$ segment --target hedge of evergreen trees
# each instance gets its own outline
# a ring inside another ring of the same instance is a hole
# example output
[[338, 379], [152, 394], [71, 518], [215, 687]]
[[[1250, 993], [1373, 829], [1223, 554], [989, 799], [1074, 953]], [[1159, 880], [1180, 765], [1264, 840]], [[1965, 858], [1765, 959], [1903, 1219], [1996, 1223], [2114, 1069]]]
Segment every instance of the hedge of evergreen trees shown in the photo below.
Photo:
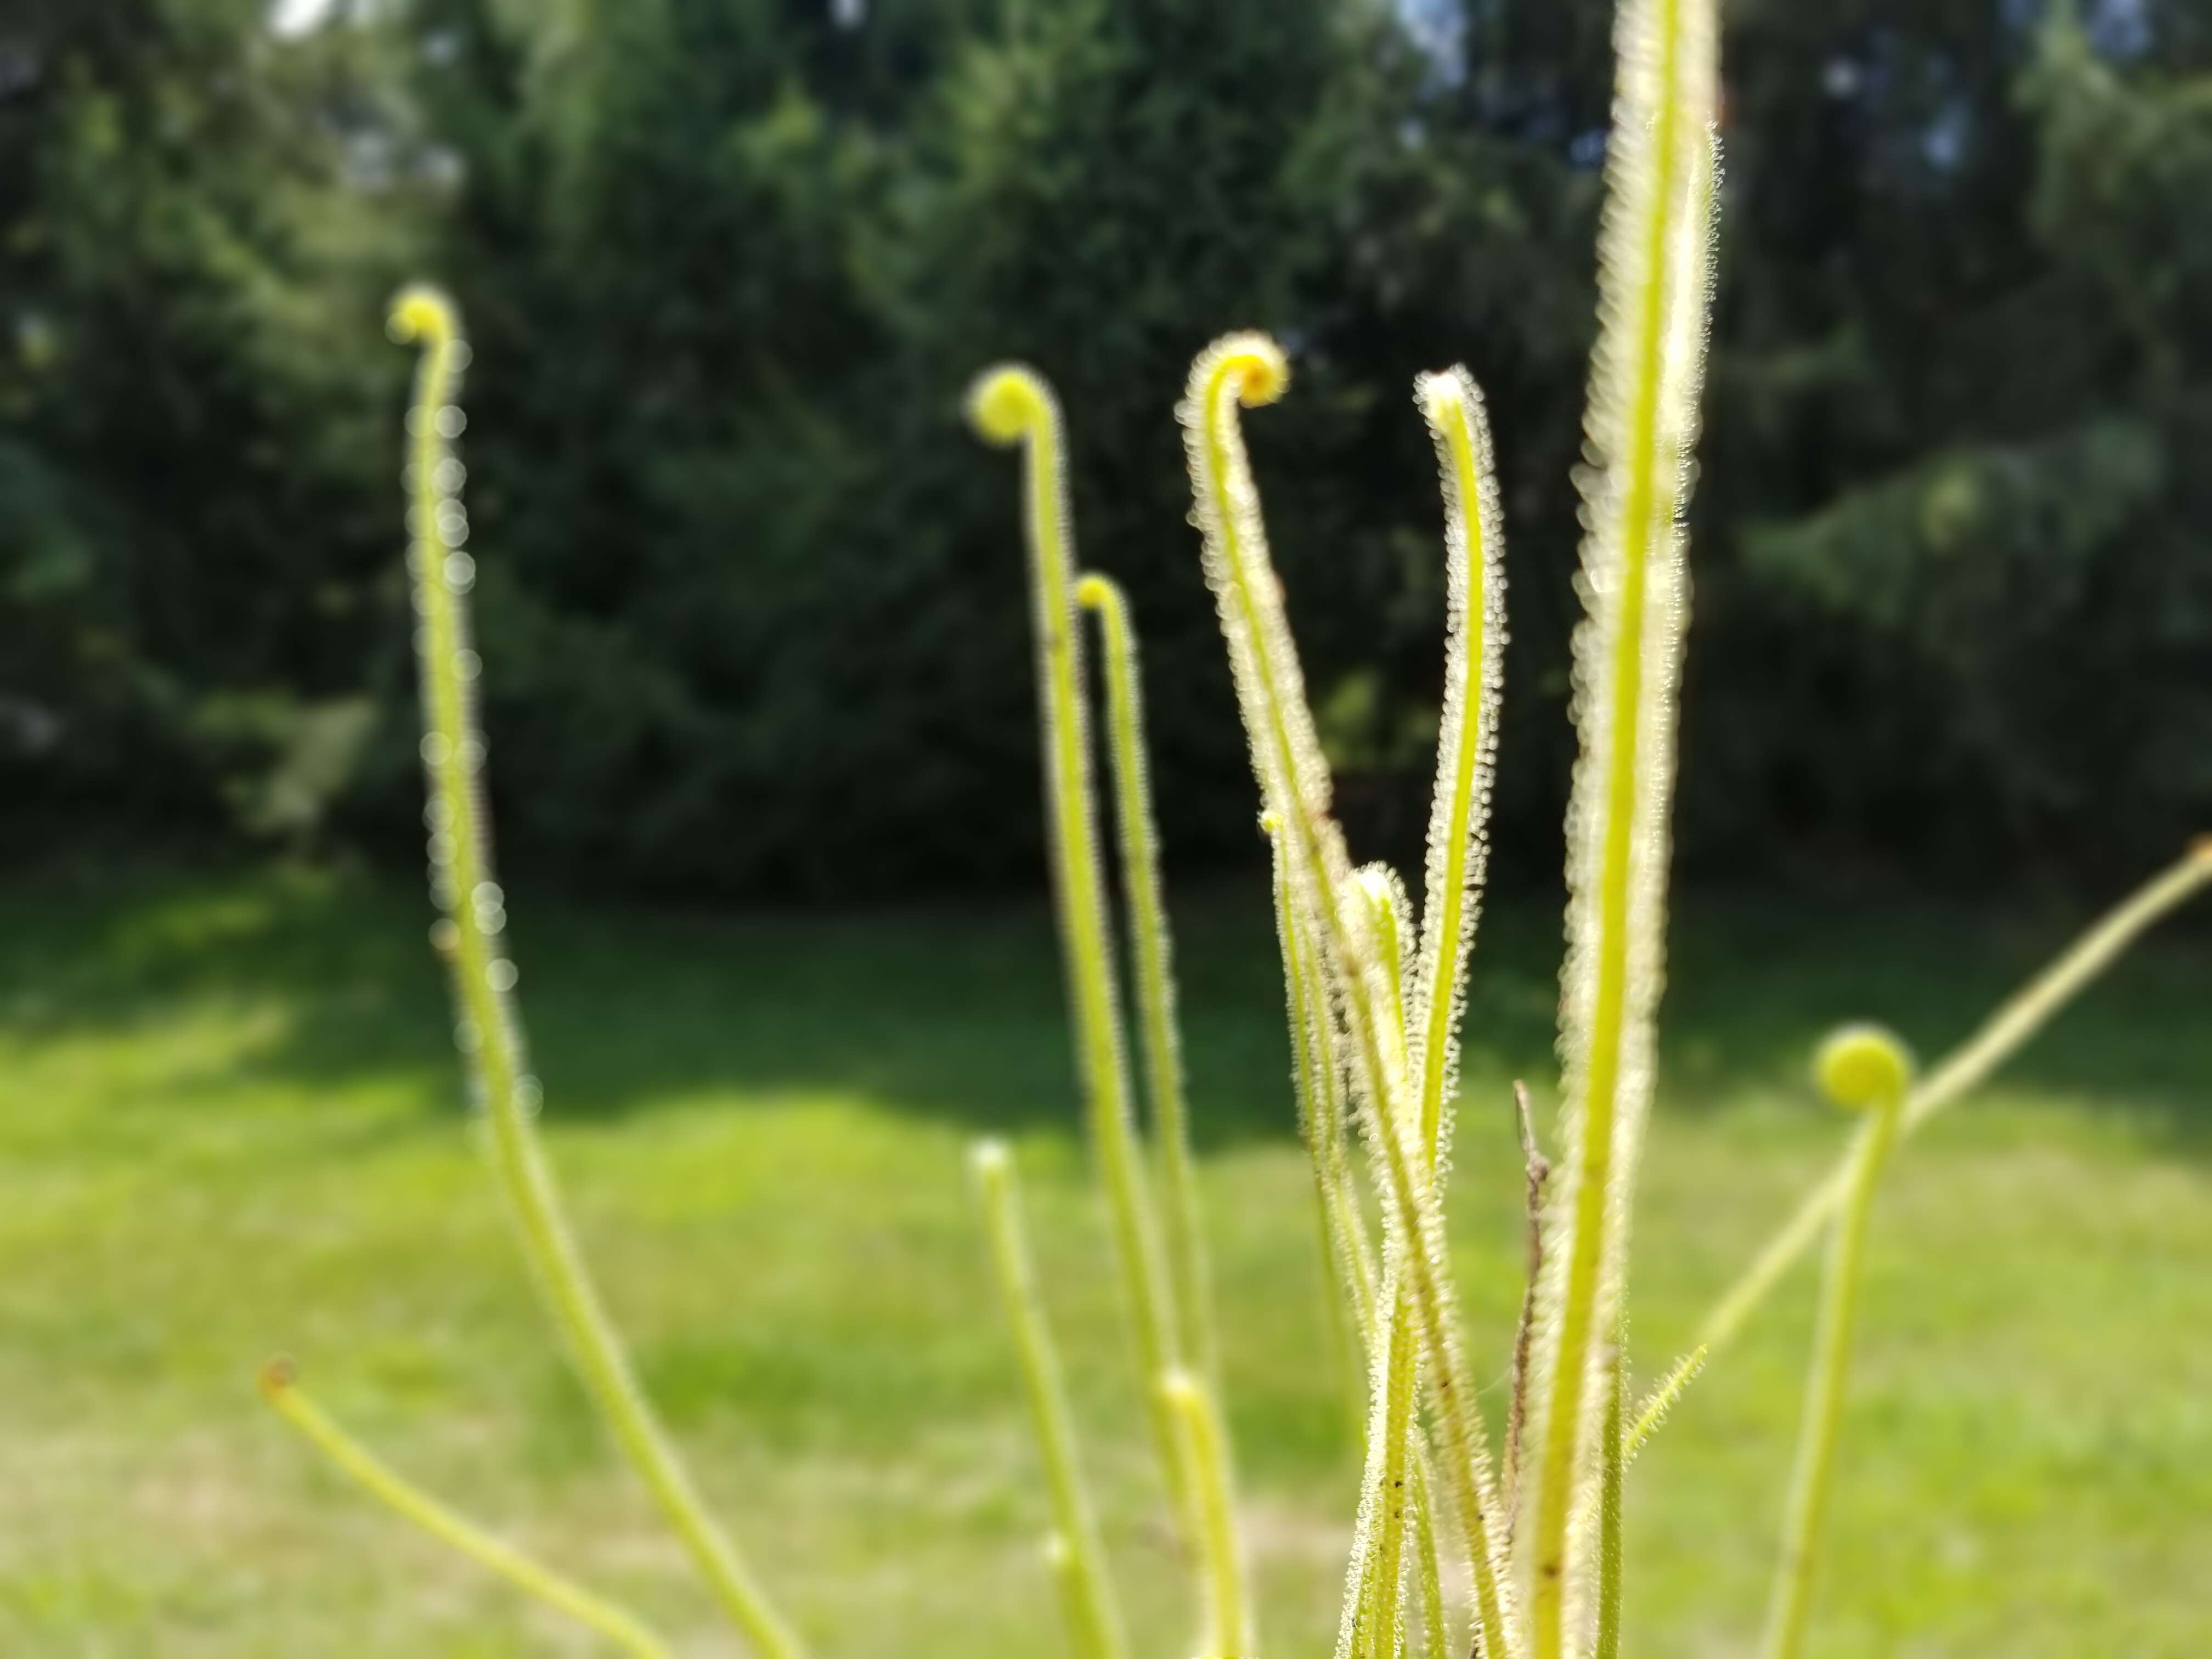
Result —
[[[220, 836], [356, 843], [401, 856], [415, 806], [396, 432], [408, 359], [380, 336], [381, 302], [403, 276], [431, 275], [458, 294], [475, 343], [465, 441], [501, 839], [519, 863], [633, 891], [811, 897], [1032, 878], [1040, 857], [1031, 681], [1010, 471], [962, 431], [958, 397], [979, 365], [1022, 356], [1054, 377], [1070, 410], [1084, 556], [1126, 585], [1141, 625], [1170, 851], [1186, 866], [1256, 855], [1250, 785], [1197, 561], [1171, 409], [1192, 353], [1229, 326], [1267, 327], [1291, 345], [1300, 383], [1250, 428], [1301, 632], [1354, 824], [1380, 850], [1415, 836], [1439, 672], [1439, 521], [1412, 374], [1463, 358], [1489, 392], [1501, 443], [1514, 619], [1501, 766], [1501, 872], [1551, 869], [1565, 781], [1576, 463], [1608, 64], [1606, 0], [350, 0], [315, 28], [276, 31], [265, 0], [12, 0], [0, 16], [0, 769], [8, 852]], [[1723, 275], [1701, 482], [1680, 839], [1692, 872], [1820, 861], [1957, 879], [2132, 871], [2212, 819], [2212, 0], [1746, 0], [1729, 8]]]

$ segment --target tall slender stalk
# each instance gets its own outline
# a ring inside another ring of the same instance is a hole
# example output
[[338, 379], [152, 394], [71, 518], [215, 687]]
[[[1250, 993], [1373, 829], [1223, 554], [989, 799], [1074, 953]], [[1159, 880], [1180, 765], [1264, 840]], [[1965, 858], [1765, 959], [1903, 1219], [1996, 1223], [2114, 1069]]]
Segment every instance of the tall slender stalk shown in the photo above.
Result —
[[653, 1415], [586, 1273], [532, 1124], [541, 1091], [527, 1069], [521, 1030], [510, 996], [517, 973], [505, 947], [505, 897], [494, 878], [481, 783], [485, 750], [472, 707], [477, 659], [469, 643], [463, 599], [473, 582], [474, 562], [458, 548], [466, 528], [458, 498], [462, 468], [447, 448], [456, 378], [467, 356], [450, 302], [435, 291], [416, 287], [398, 296], [390, 323], [394, 339], [422, 344], [410, 426], [410, 549], [426, 731], [422, 747], [430, 795], [428, 848], [433, 895], [447, 918], [459, 1018], [455, 1030], [489, 1133], [491, 1162], [546, 1307], [565, 1338], [584, 1389], [727, 1612], [766, 1659], [797, 1659], [801, 1645], [704, 1506]]
[[1164, 1206], [1163, 1231], [1184, 1361], [1218, 1389], [1219, 1379], [1210, 1284], [1205, 1255], [1178, 1034], [1170, 931], [1160, 882], [1158, 843], [1148, 779], [1137, 647], [1125, 599], [1111, 580], [1092, 572], [1076, 582], [1077, 602], [1097, 618], [1100, 631], [1116, 822], [1152, 1130]]
[[1465, 975], [1486, 866], [1485, 832], [1492, 784], [1504, 640], [1502, 516], [1492, 465], [1490, 437], [1481, 395], [1464, 367], [1420, 378], [1415, 393], [1437, 451], [1446, 526], [1446, 664], [1436, 778], [1429, 825], [1419, 962], [1413, 1001], [1417, 1046], [1419, 1133], [1435, 1159], [1448, 1159], [1450, 1137], [1446, 1115], [1456, 1083], [1458, 1027], [1463, 1012]]
[[[1364, 1444], [1368, 1412], [1364, 1379], [1365, 1356], [1372, 1346], [1376, 1316], [1372, 1256], [1362, 1219], [1348, 1195], [1341, 1109], [1335, 1090], [1336, 1060], [1327, 1022], [1333, 1022], [1326, 988], [1318, 983], [1293, 906], [1281, 829], [1273, 814], [1262, 820], [1272, 853], [1275, 917], [1284, 973], [1300, 1126], [1314, 1180], [1320, 1251], [1326, 1287], [1324, 1310], [1354, 1440]], [[1354, 1316], [1358, 1342], [1345, 1326], [1347, 1310]]]
[[669, 1647], [629, 1611], [573, 1583], [493, 1534], [414, 1485], [363, 1446], [328, 1415], [298, 1386], [294, 1368], [288, 1360], [275, 1359], [264, 1367], [259, 1382], [265, 1401], [332, 1464], [365, 1492], [418, 1528], [537, 1600], [573, 1618], [637, 1659], [672, 1659]]
[[1035, 627], [1047, 803], [1063, 957], [1091, 1143], [1107, 1194], [1117, 1258], [1158, 1455], [1181, 1524], [1192, 1525], [1193, 1477], [1182, 1461], [1182, 1435], [1158, 1383], [1182, 1364], [1175, 1296], [1164, 1261], [1133, 1121], [1107, 912], [1098, 860], [1073, 580], [1073, 521], [1066, 497], [1063, 441], [1059, 406], [1043, 380], [1028, 368], [1006, 365], [978, 379], [968, 400], [971, 422], [987, 441], [1024, 449], [1024, 520]]
[[1814, 1066], [1819, 1086], [1836, 1104], [1867, 1114], [1851, 1155], [1850, 1187], [1834, 1224], [1791, 1486], [1763, 1650], [1766, 1659], [1796, 1659], [1808, 1618], [1849, 1365], [1865, 1245], [1878, 1179], [1898, 1133], [1911, 1079], [1910, 1061], [1900, 1042], [1876, 1027], [1850, 1027], [1825, 1042]]
[[[1419, 1375], [1419, 1336], [1412, 1299], [1394, 1251], [1386, 1261], [1382, 1304], [1389, 1310], [1386, 1328], [1370, 1335], [1370, 1370], [1372, 1396], [1358, 1526], [1347, 1571], [1346, 1616], [1340, 1626], [1338, 1659], [1395, 1659], [1404, 1640], [1403, 1593], [1406, 1534], [1413, 1515], [1410, 1462]], [[1362, 902], [1366, 904], [1382, 963], [1392, 1026], [1403, 1042], [1408, 1034], [1403, 942], [1410, 928], [1404, 884], [1386, 866], [1371, 865], [1355, 872]]]
[[1528, 1529], [1532, 1631], [1535, 1659], [1562, 1659], [1571, 1623], [1589, 1614], [1589, 1571], [1570, 1556], [1571, 1520], [1600, 1469], [1605, 1396], [1616, 1370], [1601, 1338], [1619, 1325], [1633, 1176], [1651, 1088], [1653, 1018], [1663, 972], [1663, 915], [1675, 703], [1686, 588], [1681, 527], [1696, 430], [1709, 300], [1717, 34], [1713, 0], [1626, 0], [1616, 21], [1617, 81], [1599, 259], [1601, 322], [1585, 425], [1583, 596], [1589, 612], [1576, 635], [1576, 716], [1582, 743], [1569, 812], [1569, 956], [1562, 1009], [1565, 1164], [1555, 1205], [1531, 1443], [1538, 1449]]
[[1227, 1443], [1210, 1389], [1188, 1372], [1176, 1371], [1162, 1381], [1159, 1391], [1184, 1441], [1187, 1466], [1192, 1469], [1206, 1607], [1205, 1652], [1208, 1659], [1248, 1659], [1254, 1650], [1252, 1609], [1245, 1583], [1245, 1564], [1234, 1507]]
[[1621, 1346], [1617, 1335], [1613, 1345], [1613, 1379], [1607, 1393], [1601, 1432], [1595, 1630], [1592, 1659], [1619, 1659], [1625, 1564], [1623, 1541], [1623, 1477], [1627, 1454], [1622, 1425], [1624, 1379], [1622, 1374]]
[[1634, 1421], [1626, 1431], [1622, 1447], [1625, 1458], [1631, 1462], [1664, 1420], [1692, 1381], [1700, 1374], [1710, 1353], [1702, 1345], [1683, 1357], [1661, 1382], [1647, 1396]]
[[1346, 1017], [1362, 1123], [1387, 1175], [1383, 1193], [1389, 1246], [1401, 1255], [1422, 1329], [1445, 1486], [1466, 1543], [1480, 1641], [1491, 1659], [1517, 1653], [1510, 1585], [1497, 1550], [1501, 1539], [1482, 1428], [1474, 1413], [1473, 1382], [1457, 1346], [1457, 1301], [1428, 1165], [1405, 1125], [1409, 1089], [1401, 1045], [1389, 1028], [1379, 952], [1362, 907], [1345, 902], [1351, 870], [1340, 829], [1328, 813], [1328, 781], [1284, 611], [1236, 411], [1277, 398], [1288, 382], [1288, 366], [1279, 348], [1263, 336], [1236, 335], [1215, 343], [1194, 363], [1179, 416], [1184, 425], [1206, 576], [1215, 594], [1263, 800], [1285, 829], [1295, 911], [1312, 918], [1316, 942]]
[[[2212, 836], [2195, 842], [2181, 858], [2117, 904], [1992, 1014], [1969, 1039], [1940, 1061], [1910, 1093], [1899, 1124], [1899, 1138], [1910, 1137], [1938, 1112], [1976, 1089], [2121, 956], [2143, 933], [2208, 887], [2212, 887]], [[1698, 1348], [1716, 1353], [1729, 1344], [1785, 1273], [1803, 1255], [1845, 1200], [1850, 1187], [1852, 1160], [1850, 1154], [1818, 1185], [1705, 1318], [1698, 1333]]]
[[1060, 1366], [1027, 1246], [1010, 1152], [1001, 1142], [986, 1141], [976, 1146], [971, 1158], [1002, 1298], [1013, 1338], [1053, 1509], [1054, 1528], [1048, 1551], [1059, 1582], [1077, 1659], [1123, 1659], [1127, 1650], [1123, 1624], [1079, 1455]]

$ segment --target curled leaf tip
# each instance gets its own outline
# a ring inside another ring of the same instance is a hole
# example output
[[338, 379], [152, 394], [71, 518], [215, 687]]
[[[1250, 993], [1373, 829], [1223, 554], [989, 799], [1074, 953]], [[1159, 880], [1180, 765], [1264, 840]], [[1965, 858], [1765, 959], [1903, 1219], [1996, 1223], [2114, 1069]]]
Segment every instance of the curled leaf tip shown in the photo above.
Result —
[[1109, 579], [1094, 573], [1083, 575], [1078, 580], [1075, 588], [1075, 597], [1078, 604], [1086, 609], [1099, 610], [1109, 605], [1115, 597], [1115, 590]]
[[298, 1366], [291, 1355], [281, 1353], [270, 1357], [260, 1368], [258, 1379], [259, 1389], [264, 1398], [272, 1400], [295, 1386], [298, 1374]]
[[1884, 1028], [1870, 1024], [1853, 1024], [1839, 1029], [1825, 1040], [1815, 1056], [1814, 1079], [1822, 1093], [1834, 1104], [1855, 1110], [1874, 1106], [1886, 1107], [1901, 1100], [1911, 1087], [1914, 1065], [1903, 1042]]
[[971, 386], [966, 405], [969, 422], [979, 436], [995, 446], [1007, 447], [1021, 442], [1047, 424], [1050, 418], [1051, 394], [1042, 378], [1027, 366], [1006, 363], [985, 371]]
[[442, 290], [427, 283], [410, 283], [394, 297], [387, 322], [387, 331], [397, 343], [449, 338], [457, 332], [457, 311], [451, 300]]
[[2197, 836], [2188, 845], [2188, 857], [2197, 863], [2212, 864], [2212, 831]]
[[1245, 408], [1257, 408], [1277, 401], [1287, 389], [1291, 374], [1287, 357], [1278, 343], [1264, 332], [1247, 331], [1227, 335], [1216, 342], [1206, 355], [1212, 359], [1212, 376], [1234, 386], [1239, 404]]

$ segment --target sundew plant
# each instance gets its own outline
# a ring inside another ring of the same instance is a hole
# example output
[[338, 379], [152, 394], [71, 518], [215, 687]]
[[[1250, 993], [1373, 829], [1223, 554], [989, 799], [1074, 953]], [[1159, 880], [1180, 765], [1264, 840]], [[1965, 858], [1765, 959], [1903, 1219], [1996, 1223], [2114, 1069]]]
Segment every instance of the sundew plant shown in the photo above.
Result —
[[[1589, 384], [1573, 711], [1581, 744], [1569, 811], [1559, 1121], [1540, 1130], [1519, 1093], [1525, 1170], [1493, 1172], [1528, 1194], [1528, 1284], [1510, 1350], [1476, 1357], [1463, 1345], [1445, 1212], [1464, 988], [1480, 896], [1506, 619], [1501, 519], [1485, 399], [1463, 368], [1421, 376], [1413, 392], [1437, 454], [1447, 561], [1445, 695], [1419, 893], [1385, 866], [1354, 866], [1339, 825], [1241, 422], [1289, 392], [1291, 362], [1265, 335], [1229, 334], [1197, 357], [1180, 404], [1205, 577], [1215, 598], [1271, 850], [1297, 1121], [1312, 1169], [1316, 1224], [1364, 1467], [1334, 1658], [1611, 1659], [1621, 1650], [1624, 1513], [1636, 1453], [1796, 1260], [1825, 1240], [1828, 1255], [1762, 1650], [1772, 1659], [1800, 1652], [1812, 1609], [1826, 1498], [1837, 1474], [1862, 1261], [1882, 1169], [1915, 1129], [1977, 1085], [2146, 928], [2212, 881], [2212, 842], [2203, 842], [2122, 904], [1924, 1076], [1885, 1030], [1846, 1025], [1814, 1057], [1820, 1091], [1862, 1120], [1850, 1147], [1706, 1320], [1695, 1345], [1632, 1396], [1628, 1337], [1634, 1185], [1654, 1088], [1676, 703], [1688, 586], [1686, 537], [1719, 196], [1714, 0], [1625, 0], [1616, 24], [1617, 79], [1600, 247], [1600, 331]], [[1078, 562], [1059, 404], [1034, 369], [1006, 365], [978, 378], [968, 409], [979, 434], [1019, 454], [1053, 878], [1079, 1082], [1161, 1484], [1202, 1613], [1189, 1652], [1242, 1659], [1265, 1648], [1267, 1613], [1252, 1598], [1224, 1410], [1149, 782], [1135, 623], [1118, 588]], [[467, 356], [453, 307], [432, 289], [410, 289], [394, 307], [392, 334], [421, 349], [406, 476], [435, 943], [454, 980], [456, 1031], [491, 1163], [542, 1300], [593, 1406], [739, 1632], [764, 1659], [799, 1659], [802, 1643], [702, 1502], [637, 1382], [571, 1235], [534, 1125], [543, 1093], [527, 1061], [483, 802], [486, 746], [475, 715], [457, 390]], [[1130, 1645], [1077, 1441], [1008, 1148], [985, 1142], [971, 1159], [988, 1261], [1011, 1328], [1052, 1515], [1044, 1549], [1076, 1659], [1126, 1659]], [[353, 1481], [413, 1522], [633, 1656], [674, 1652], [639, 1619], [451, 1510], [349, 1437], [278, 1360], [263, 1372], [268, 1401]], [[1478, 1378], [1510, 1377], [1503, 1436], [1495, 1443], [1476, 1403]], [[1103, 666], [1103, 742], [1086, 697], [1084, 653], [1094, 639]], [[1103, 845], [1111, 839], [1121, 902], [1118, 929]]]

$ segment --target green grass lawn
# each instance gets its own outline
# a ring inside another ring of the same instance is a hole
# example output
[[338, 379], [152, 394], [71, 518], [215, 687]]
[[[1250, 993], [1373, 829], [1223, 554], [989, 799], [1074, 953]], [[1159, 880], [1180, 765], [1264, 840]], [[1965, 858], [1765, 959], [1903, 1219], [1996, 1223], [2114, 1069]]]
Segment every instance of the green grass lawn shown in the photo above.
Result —
[[[580, 1655], [590, 1644], [342, 1487], [256, 1401], [252, 1372], [269, 1351], [290, 1350], [322, 1398], [403, 1469], [649, 1614], [694, 1655], [738, 1652], [592, 1421], [540, 1321], [467, 1127], [420, 896], [355, 878], [287, 874], [45, 882], [0, 899], [0, 1652], [113, 1656]], [[705, 1487], [807, 1635], [830, 1656], [1052, 1655], [1063, 1650], [1036, 1545], [1046, 1510], [961, 1162], [979, 1132], [1014, 1140], [1118, 1572], [1146, 1655], [1185, 1659], [1192, 1626], [1185, 1578], [1166, 1543], [1124, 1349], [1102, 1213], [1078, 1137], [1053, 946], [1042, 906], [924, 909], [841, 919], [698, 919], [530, 902], [514, 934], [555, 1158], [608, 1298]], [[1884, 1192], [1814, 1652], [1823, 1655], [2203, 1656], [2212, 1644], [2212, 947], [2168, 935], [2123, 966], [2000, 1080], [1906, 1148]], [[1662, 1370], [1716, 1292], [1846, 1136], [1800, 1081], [1811, 1042], [1839, 1018], [1884, 1018], [1933, 1056], [2066, 936], [2073, 919], [1864, 905], [1822, 911], [1717, 902], [1678, 915], [1662, 1093], [1644, 1176], [1632, 1304], [1638, 1374]], [[1292, 1126], [1270, 927], [1258, 892], [1209, 895], [1178, 914], [1190, 1066], [1235, 1431], [1269, 1651], [1322, 1653], [1330, 1638], [1357, 1474], [1323, 1332], [1308, 1179]], [[1812, 1285], [1801, 1273], [1741, 1346], [1710, 1370], [1631, 1475], [1629, 1597], [1642, 1656], [1742, 1654], [1756, 1636], [1798, 1396]], [[1557, 913], [1527, 903], [1490, 918], [1475, 969], [1451, 1213], [1474, 1356], [1497, 1378], [1518, 1297], [1520, 1178], [1505, 1085], [1521, 1073], [1549, 1101]]]

